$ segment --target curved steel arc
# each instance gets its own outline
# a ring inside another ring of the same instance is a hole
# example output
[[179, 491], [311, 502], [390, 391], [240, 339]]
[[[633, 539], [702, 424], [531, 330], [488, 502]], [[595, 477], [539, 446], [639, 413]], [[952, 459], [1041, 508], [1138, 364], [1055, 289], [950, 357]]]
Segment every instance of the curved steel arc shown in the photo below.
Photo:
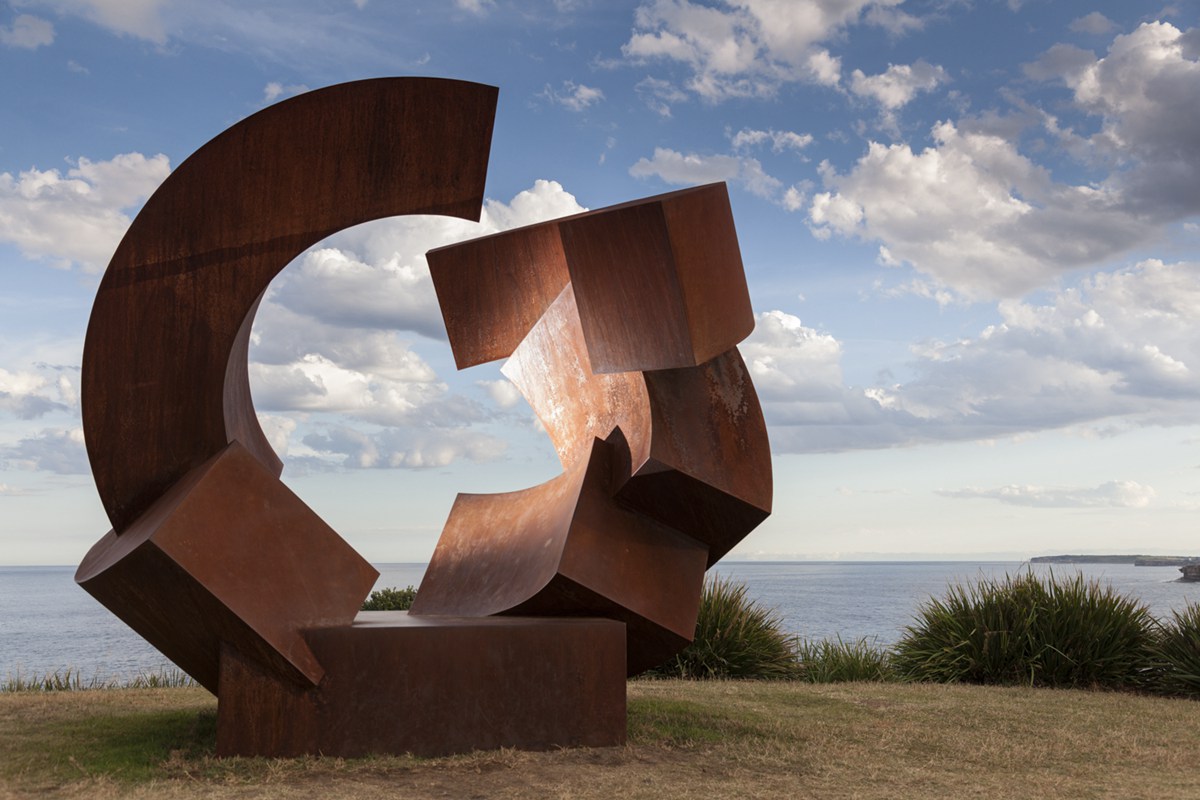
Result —
[[83, 419], [87, 448], [99, 494], [117, 534], [179, 480], [236, 439], [277, 475], [281, 466], [257, 424], [249, 393], [245, 354], [256, 305], [272, 278], [306, 248], [338, 230], [373, 219], [404, 214], [439, 214], [477, 220], [481, 209], [497, 92], [495, 87], [441, 79], [388, 78], [341, 84], [301, 95], [265, 109], [224, 131], [183, 162], [146, 203], [117, 249], [100, 285], [85, 340], [82, 383]]

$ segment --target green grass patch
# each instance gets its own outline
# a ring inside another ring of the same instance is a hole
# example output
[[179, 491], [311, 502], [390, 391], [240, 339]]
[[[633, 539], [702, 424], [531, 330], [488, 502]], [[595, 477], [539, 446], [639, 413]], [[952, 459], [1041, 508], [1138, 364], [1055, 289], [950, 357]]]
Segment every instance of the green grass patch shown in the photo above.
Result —
[[628, 702], [628, 731], [631, 742], [676, 747], [683, 747], [715, 743], [732, 739], [762, 739], [768, 737], [762, 718], [752, 711], [704, 704], [689, 700], [658, 697], [635, 697]]

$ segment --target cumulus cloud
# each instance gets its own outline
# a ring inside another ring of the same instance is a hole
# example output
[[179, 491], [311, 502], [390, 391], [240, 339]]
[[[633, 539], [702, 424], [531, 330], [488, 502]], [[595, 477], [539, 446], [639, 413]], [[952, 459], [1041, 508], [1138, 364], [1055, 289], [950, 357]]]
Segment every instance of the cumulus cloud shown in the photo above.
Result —
[[131, 221], [127, 211], [141, 204], [169, 174], [170, 166], [166, 155], [147, 157], [139, 153], [117, 155], [109, 161], [92, 161], [82, 157], [64, 176], [58, 169], [42, 170], [32, 168], [16, 175], [0, 172], [0, 240], [16, 245], [25, 256], [47, 260], [51, 265], [64, 267], [74, 263], [89, 272], [98, 272], [104, 268]]
[[1100, 120], [1100, 130], [1086, 139], [1093, 159], [1115, 169], [1105, 186], [1121, 192], [1125, 208], [1151, 214], [1158, 220], [1174, 220], [1200, 212], [1200, 117], [1200, 46], [1200, 28], [1183, 32], [1167, 22], [1143, 23], [1131, 33], [1116, 36], [1103, 57], [1066, 45], [1057, 45], [1025, 69], [1032, 78], [1061, 81], [1071, 90], [1073, 103], [1081, 111]]
[[890, 65], [885, 72], [869, 76], [856, 69], [851, 75], [849, 87], [854, 94], [872, 99], [885, 109], [891, 111], [897, 110], [911, 101], [918, 93], [931, 91], [948, 80], [948, 76], [942, 67], [919, 60], [910, 65]]
[[809, 452], [898, 446], [938, 441], [981, 440], [1071, 426], [1127, 427], [1193, 424], [1200, 420], [1200, 343], [1193, 326], [1200, 311], [1200, 264], [1149, 260], [1124, 269], [1094, 275], [1072, 288], [1060, 290], [1045, 305], [1010, 300], [999, 304], [1000, 322], [962, 340], [921, 342], [912, 347], [911, 378], [899, 383], [860, 387], [844, 386], [840, 371], [841, 345], [829, 334], [806, 327], [797, 318], [779, 311], [759, 315], [757, 330], [740, 347], [759, 388], [776, 452]]
[[[1156, 21], [1114, 38], [1104, 57], [1068, 44], [1057, 44], [1024, 69], [1030, 79], [1062, 82], [1072, 93], [1063, 113], [1078, 117], [1077, 125], [1020, 101], [1021, 113], [1006, 121], [995, 117], [936, 124], [932, 130], [933, 143], [920, 151], [907, 143], [870, 143], [867, 153], [845, 172], [824, 163], [820, 170], [825, 190], [811, 195], [808, 212], [811, 231], [821, 240], [840, 235], [880, 244], [896, 263], [907, 263], [942, 291], [948, 290], [965, 300], [1015, 298], [1052, 283], [1071, 271], [1103, 265], [1160, 235], [1165, 226], [1200, 212], [1200, 48], [1187, 44], [1200, 34]], [[1039, 120], [1071, 156], [1104, 177], [1079, 183], [1061, 181], [1017, 148], [1020, 129], [1031, 120]], [[879, 77], [851, 77], [851, 90], [872, 95], [888, 110], [910, 100], [912, 90], [941, 81], [927, 64], [926, 83], [898, 79], [904, 74], [894, 67]], [[1094, 134], [1077, 132], [1099, 122]]]
[[942, 490], [937, 493], [943, 496], [958, 499], [989, 499], [1012, 505], [1039, 508], [1146, 508], [1157, 494], [1153, 488], [1133, 481], [1111, 481], [1091, 488], [1047, 487], [1028, 485], [1009, 485], [992, 489], [966, 488], [958, 490]]
[[629, 170], [630, 175], [639, 178], [656, 177], [668, 184], [687, 186], [722, 181], [732, 183], [759, 197], [766, 199], [789, 210], [800, 210], [805, 199], [804, 185], [785, 187], [783, 182], [767, 173], [758, 159], [737, 155], [703, 155], [692, 153], [686, 154], [667, 148], [656, 148], [651, 158], [642, 157]]
[[11, 47], [31, 49], [52, 44], [55, 37], [54, 27], [49, 21], [27, 14], [21, 14], [16, 17], [10, 26], [0, 26], [0, 44]]
[[683, 86], [708, 101], [720, 101], [731, 97], [770, 96], [785, 82], [804, 80], [826, 85], [837, 85], [840, 79], [840, 64], [820, 43], [839, 35], [845, 28], [858, 22], [867, 10], [869, 22], [885, 26], [895, 34], [918, 26], [913, 17], [885, 13], [903, 0], [817, 0], [801, 3], [784, 0], [725, 0], [713, 6], [687, 0], [655, 0], [636, 9], [634, 30], [621, 52], [634, 63], [661, 61], [681, 63], [690, 73]]
[[40, 364], [36, 369], [12, 371], [0, 367], [0, 412], [10, 414], [21, 420], [33, 420], [55, 411], [68, 411], [78, 407], [77, 389], [68, 369]]
[[1129, 208], [1118, 190], [1110, 187], [1057, 183], [1047, 171], [1017, 151], [1012, 143], [998, 135], [959, 129], [946, 121], [933, 128], [935, 144], [917, 153], [906, 143], [887, 145], [873, 142], [851, 170], [843, 174], [824, 162], [820, 169], [826, 190], [813, 196], [808, 215], [814, 234], [823, 239], [834, 233], [882, 243], [894, 259], [906, 261], [917, 270], [971, 299], [1018, 297], [1070, 270], [1099, 263], [1151, 238], [1157, 230], [1142, 214]]
[[46, 429], [33, 436], [20, 439], [16, 444], [0, 447], [0, 463], [10, 468], [34, 471], [47, 471], [59, 474], [87, 474], [91, 470], [87, 459], [82, 428]]
[[568, 80], [563, 82], [561, 90], [556, 90], [547, 83], [540, 96], [552, 103], [556, 104], [575, 112], [580, 112], [604, 100], [605, 96], [602, 90]]

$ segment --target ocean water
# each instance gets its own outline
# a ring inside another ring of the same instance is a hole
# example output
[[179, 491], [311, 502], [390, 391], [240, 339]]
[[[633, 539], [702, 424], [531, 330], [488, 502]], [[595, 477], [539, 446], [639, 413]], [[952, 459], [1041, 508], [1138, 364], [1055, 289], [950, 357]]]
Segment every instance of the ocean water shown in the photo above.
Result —
[[[1016, 562], [734, 562], [717, 564], [715, 572], [747, 584], [749, 596], [778, 612], [788, 630], [810, 640], [839, 636], [847, 642], [864, 638], [886, 645], [896, 641], [920, 604], [933, 596], [941, 596], [950, 582], [972, 581], [1015, 573], [1028, 567]], [[0, 567], [0, 677], [32, 676], [70, 669], [86, 678], [129, 680], [139, 674], [173, 668], [172, 664], [73, 582], [74, 567]], [[1200, 583], [1180, 583], [1177, 568], [1122, 565], [1053, 565], [1055, 575], [1068, 576], [1079, 573], [1111, 583], [1114, 588], [1143, 600], [1155, 615], [1163, 617], [1189, 603], [1200, 603]], [[425, 568], [423, 564], [382, 564], [376, 588], [418, 585]], [[1034, 572], [1047, 575], [1052, 567], [1034, 564]]]

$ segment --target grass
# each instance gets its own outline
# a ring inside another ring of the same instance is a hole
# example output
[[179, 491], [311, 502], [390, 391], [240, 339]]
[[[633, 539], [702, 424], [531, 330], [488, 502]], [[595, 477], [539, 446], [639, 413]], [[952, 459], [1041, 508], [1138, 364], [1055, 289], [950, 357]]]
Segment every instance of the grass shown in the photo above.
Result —
[[383, 757], [355, 760], [312, 758], [285, 760], [212, 758], [216, 700], [199, 688], [0, 694], [0, 797], [175, 798], [433, 798], [612, 798], [702, 797], [939, 798], [1117, 797], [1166, 799], [1200, 797], [1200, 726], [1195, 725], [1196, 704], [1185, 700], [1120, 693], [961, 685], [647, 680], [629, 684], [629, 743], [626, 747], [533, 753], [502, 751], [436, 759]]
[[1190, 604], [1182, 611], [1176, 611], [1163, 627], [1157, 645], [1157, 652], [1164, 665], [1159, 687], [1164, 693], [1200, 697], [1200, 604]]
[[846, 643], [839, 636], [836, 640], [800, 641], [796, 649], [800, 677], [804, 680], [815, 683], [897, 680], [897, 675], [891, 666], [891, 652], [864, 639]]
[[706, 579], [702, 593], [693, 642], [678, 655], [653, 671], [658, 676], [704, 679], [725, 678], [781, 679], [796, 677], [799, 667], [796, 658], [796, 638], [787, 633], [777, 612], [747, 597], [747, 586], [717, 575], [711, 575]]
[[1095, 581], [1087, 581], [1079, 574], [1069, 578], [1023, 574], [950, 587], [942, 599], [933, 598], [919, 608], [915, 619], [896, 646], [891, 661], [902, 678], [910, 680], [1091, 688], [1144, 689], [1154, 686], [1162, 669], [1155, 652], [1158, 625], [1144, 604]]
[[196, 685], [190, 676], [177, 669], [171, 669], [141, 674], [130, 680], [107, 679], [96, 676], [85, 679], [77, 670], [67, 669], [28, 677], [19, 673], [7, 677], [0, 684], [0, 692], [38, 692], [94, 690], [123, 688], [142, 689], [187, 687]]

